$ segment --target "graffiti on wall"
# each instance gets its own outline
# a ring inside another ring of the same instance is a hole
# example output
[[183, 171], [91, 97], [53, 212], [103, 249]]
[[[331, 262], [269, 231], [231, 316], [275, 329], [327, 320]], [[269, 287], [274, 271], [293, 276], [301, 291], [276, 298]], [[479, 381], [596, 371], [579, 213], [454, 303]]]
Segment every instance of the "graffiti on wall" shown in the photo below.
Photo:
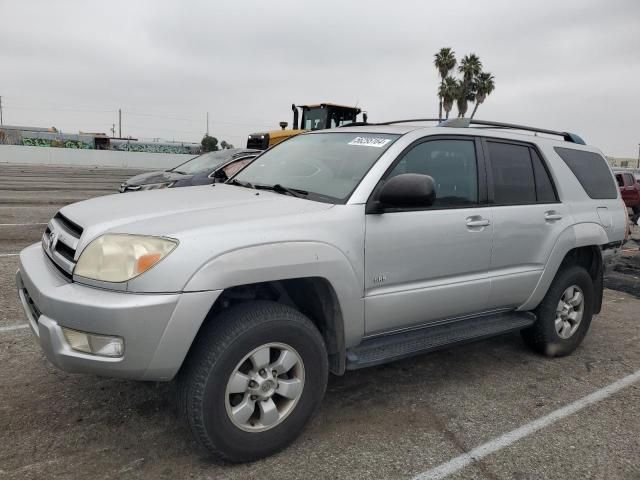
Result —
[[165, 153], [174, 154], [200, 154], [200, 144], [191, 142], [177, 142], [139, 141], [135, 139], [120, 139], [110, 138], [103, 134], [86, 133], [70, 134], [60, 132], [55, 129], [37, 129], [29, 130], [28, 128], [0, 126], [0, 144], [7, 145], [18, 145], [38, 147], [50, 147], [59, 148], [113, 150], [131, 152]]
[[94, 149], [93, 145], [83, 142], [79, 140], [61, 140], [42, 138], [28, 138], [22, 137], [22, 144], [26, 146], [49, 147], [65, 148], [78, 149]]
[[112, 149], [114, 150], [136, 152], [159, 153], [185, 154], [192, 153], [192, 149], [188, 145], [176, 144], [150, 143], [128, 142], [124, 142], [120, 143], [112, 142]]

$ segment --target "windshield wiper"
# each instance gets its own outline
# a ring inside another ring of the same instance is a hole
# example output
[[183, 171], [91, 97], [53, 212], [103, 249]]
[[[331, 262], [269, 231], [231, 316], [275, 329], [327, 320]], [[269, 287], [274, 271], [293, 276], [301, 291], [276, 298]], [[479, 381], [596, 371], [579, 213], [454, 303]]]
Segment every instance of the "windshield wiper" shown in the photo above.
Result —
[[281, 184], [267, 185], [262, 185], [260, 184], [255, 186], [256, 189], [268, 190], [273, 191], [277, 193], [286, 194], [299, 198], [304, 198], [308, 196], [309, 192], [300, 189], [296, 189], [283, 186]]
[[183, 172], [185, 171], [175, 170], [170, 170], [173, 172], [179, 174], [186, 175], [189, 173]]
[[230, 180], [232, 181], [226, 182], [226, 183], [237, 186], [254, 189], [255, 188], [257, 188], [249, 182], [244, 181], [240, 181], [236, 179]]

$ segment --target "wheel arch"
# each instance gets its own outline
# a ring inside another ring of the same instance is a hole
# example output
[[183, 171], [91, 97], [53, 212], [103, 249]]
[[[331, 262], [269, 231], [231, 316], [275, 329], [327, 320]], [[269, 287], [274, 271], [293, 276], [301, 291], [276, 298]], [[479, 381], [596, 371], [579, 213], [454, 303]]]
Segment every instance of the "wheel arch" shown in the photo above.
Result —
[[340, 375], [344, 373], [346, 360], [345, 331], [343, 315], [336, 291], [328, 280], [322, 277], [301, 277], [238, 285], [226, 288], [216, 300], [203, 321], [194, 339], [198, 337], [199, 333], [211, 322], [215, 322], [220, 313], [231, 307], [244, 303], [265, 300], [283, 304], [295, 308], [310, 319], [323, 337], [329, 358], [329, 366], [332, 373]]
[[588, 222], [574, 225], [564, 230], [558, 238], [537, 285], [529, 299], [518, 310], [531, 310], [537, 307], [544, 297], [557, 273], [567, 264], [576, 264], [584, 266], [592, 278], [596, 297], [594, 303], [594, 313], [599, 313], [601, 309], [603, 290], [603, 275], [604, 271], [601, 246], [606, 245], [609, 241], [607, 233], [600, 224]]

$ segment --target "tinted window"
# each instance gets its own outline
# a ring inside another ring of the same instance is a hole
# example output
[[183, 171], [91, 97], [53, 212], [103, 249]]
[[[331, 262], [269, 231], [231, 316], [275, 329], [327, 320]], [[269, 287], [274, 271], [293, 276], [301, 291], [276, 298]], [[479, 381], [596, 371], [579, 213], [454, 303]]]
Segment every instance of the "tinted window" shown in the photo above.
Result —
[[500, 205], [507, 205], [536, 203], [536, 194], [534, 176], [529, 148], [525, 146], [494, 142], [487, 142], [491, 162], [494, 190], [494, 203]]
[[622, 174], [616, 174], [615, 176], [619, 187], [623, 187], [624, 185], [624, 180]]
[[589, 197], [595, 199], [610, 199], [617, 198], [618, 192], [611, 175], [609, 167], [603, 157], [596, 153], [559, 147], [553, 148], [571, 170], [582, 186]]
[[435, 208], [466, 206], [478, 204], [478, 180], [474, 140], [435, 140], [419, 144], [406, 153], [390, 173], [389, 178], [403, 173], [417, 173], [431, 176], [434, 180], [436, 185], [436, 199], [433, 206]]
[[552, 203], [557, 201], [557, 199], [551, 179], [540, 157], [535, 150], [530, 149], [531, 156], [533, 164], [536, 192], [537, 203]]

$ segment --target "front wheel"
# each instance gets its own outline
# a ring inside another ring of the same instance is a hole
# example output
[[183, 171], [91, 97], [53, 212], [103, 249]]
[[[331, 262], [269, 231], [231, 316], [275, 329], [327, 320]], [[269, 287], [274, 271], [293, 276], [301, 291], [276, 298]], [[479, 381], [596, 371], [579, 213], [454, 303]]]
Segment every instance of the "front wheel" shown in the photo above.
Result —
[[260, 301], [247, 303], [230, 308], [211, 320], [200, 334], [178, 379], [180, 402], [195, 438], [217, 458], [237, 462], [252, 461], [279, 451], [295, 439], [318, 408], [325, 391], [328, 373], [327, 355], [323, 339], [314, 324], [298, 311], [281, 304]]
[[535, 311], [537, 318], [536, 323], [531, 327], [522, 331], [523, 340], [535, 350], [547, 356], [564, 356], [570, 354], [580, 345], [588, 330], [592, 319], [595, 294], [592, 278], [583, 267], [574, 265], [560, 271], [552, 283], [544, 298]]

